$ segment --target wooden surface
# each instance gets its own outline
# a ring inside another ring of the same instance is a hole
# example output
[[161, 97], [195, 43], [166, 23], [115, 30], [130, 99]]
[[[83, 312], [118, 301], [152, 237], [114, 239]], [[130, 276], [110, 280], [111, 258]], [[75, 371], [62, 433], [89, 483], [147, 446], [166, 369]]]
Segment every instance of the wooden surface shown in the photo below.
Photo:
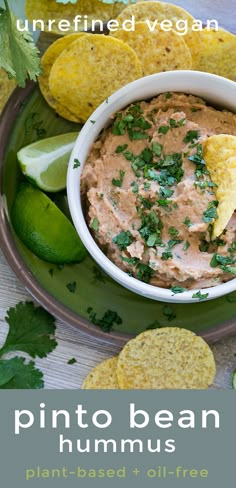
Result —
[[[45, 359], [36, 361], [36, 363], [44, 373], [45, 381], [45, 388], [50, 389], [59, 389], [63, 388], [74, 389], [80, 388], [83, 380], [92, 368], [100, 361], [118, 352], [118, 348], [112, 345], [102, 344], [96, 340], [81, 334], [78, 330], [57, 321], [57, 328], [56, 335], [58, 342], [58, 346], [56, 350]], [[235, 10], [235, 0], [172, 0], [172, 2], [189, 10], [195, 17], [204, 21], [208, 19], [214, 19], [218, 20], [221, 26], [236, 33]], [[0, 344], [2, 344], [7, 332], [7, 327], [4, 320], [7, 309], [22, 300], [31, 300], [30, 296], [15, 276], [6, 262], [0, 250]], [[217, 373], [214, 385], [214, 388], [231, 388], [231, 380], [232, 372], [236, 367], [236, 336], [221, 341], [212, 346], [217, 365]], [[77, 360], [76, 364], [70, 366], [66, 362], [73, 357]]]
[[[120, 351], [117, 347], [99, 342], [95, 339], [84, 335], [74, 328], [58, 321], [57, 324], [56, 337], [58, 342], [58, 346], [54, 352], [49, 355], [47, 359], [36, 360], [36, 364], [44, 372], [45, 382], [45, 388], [50, 389], [76, 389], [80, 388], [83, 381], [86, 376], [94, 366], [104, 359]], [[2, 344], [7, 333], [7, 327], [4, 320], [5, 315], [8, 308], [17, 304], [20, 301], [33, 300], [15, 276], [9, 267], [0, 250], [0, 345]], [[215, 388], [231, 388], [231, 380], [232, 372], [236, 367], [236, 336], [221, 341], [213, 345], [212, 348], [217, 364], [217, 373], [214, 385]], [[72, 358], [76, 358], [77, 363], [73, 365], [68, 365], [67, 361]]]

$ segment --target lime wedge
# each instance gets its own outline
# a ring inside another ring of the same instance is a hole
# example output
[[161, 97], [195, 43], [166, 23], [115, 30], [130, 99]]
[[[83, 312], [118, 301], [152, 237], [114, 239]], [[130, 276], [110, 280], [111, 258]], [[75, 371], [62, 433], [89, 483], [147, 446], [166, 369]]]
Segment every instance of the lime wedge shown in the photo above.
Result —
[[11, 212], [12, 223], [16, 233], [26, 246], [29, 249], [37, 256], [43, 260], [52, 263], [59, 264], [63, 264], [81, 261], [86, 256], [87, 252], [72, 224], [56, 205], [40, 190], [36, 188], [29, 183], [22, 183], [16, 195]]
[[56, 192], [66, 188], [66, 178], [69, 159], [78, 133], [68, 133], [37, 141], [19, 150], [17, 156], [21, 169], [24, 175], [37, 186], [41, 189], [48, 192]]

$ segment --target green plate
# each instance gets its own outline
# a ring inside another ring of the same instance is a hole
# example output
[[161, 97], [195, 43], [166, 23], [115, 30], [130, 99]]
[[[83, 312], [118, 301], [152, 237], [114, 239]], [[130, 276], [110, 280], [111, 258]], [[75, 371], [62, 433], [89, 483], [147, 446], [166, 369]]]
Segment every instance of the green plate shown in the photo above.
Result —
[[[0, 138], [1, 142], [0, 155], [1, 172], [0, 229], [1, 246], [9, 263], [31, 293], [42, 305], [59, 318], [91, 334], [110, 342], [122, 344], [133, 334], [137, 334], [149, 327], [158, 325], [183, 327], [199, 333], [210, 341], [236, 332], [236, 292], [222, 298], [202, 303], [174, 305], [150, 300], [135, 294], [120, 286], [105, 274], [89, 255], [82, 264], [59, 267], [43, 262], [26, 249], [16, 236], [8, 218], [17, 187], [22, 177], [19, 170], [16, 158], [17, 151], [23, 146], [38, 139], [79, 129], [78, 125], [68, 122], [56, 115], [43, 99], [37, 87], [30, 84], [24, 90], [16, 89], [1, 117], [0, 126]], [[65, 194], [56, 195], [56, 203], [67, 213]], [[109, 334], [103, 331], [111, 322], [114, 326]]]

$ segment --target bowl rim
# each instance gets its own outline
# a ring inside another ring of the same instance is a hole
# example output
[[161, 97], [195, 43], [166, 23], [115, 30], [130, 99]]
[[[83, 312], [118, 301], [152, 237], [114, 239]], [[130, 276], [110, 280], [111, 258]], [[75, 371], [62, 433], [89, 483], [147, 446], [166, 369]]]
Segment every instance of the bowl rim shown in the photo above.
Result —
[[[175, 295], [171, 290], [147, 284], [129, 276], [112, 262], [101, 250], [93, 238], [87, 225], [81, 204], [80, 179], [82, 171], [92, 144], [97, 138], [102, 128], [106, 127], [112, 114], [133, 102], [144, 99], [141, 94], [147, 93], [147, 85], [150, 89], [150, 99], [166, 91], [182, 92], [199, 96], [206, 91], [206, 87], [201, 86], [195, 89], [172, 89], [168, 88], [164, 90], [153, 89], [153, 84], [160, 82], [168, 87], [168, 81], [178, 87], [184, 86], [194, 80], [206, 85], [209, 92], [209, 96], [204, 95], [208, 102], [216, 105], [210, 86], [213, 84], [217, 86], [217, 90], [224, 87], [222, 97], [216, 102], [223, 108], [232, 109], [232, 102], [227, 101], [232, 91], [236, 96], [236, 83], [223, 77], [203, 72], [187, 70], [181, 70], [155, 74], [144, 77], [134, 81], [123, 87], [114, 93], [95, 110], [83, 127], [75, 143], [70, 159], [67, 176], [67, 191], [69, 207], [74, 225], [80, 237], [88, 251], [99, 265], [116, 281], [133, 292], [152, 299], [170, 303], [197, 303], [200, 298], [193, 298], [193, 294], [199, 291], [208, 295], [204, 301], [215, 299], [236, 290], [236, 278], [224, 283], [212, 287], [189, 290]], [[80, 162], [80, 167], [74, 168], [74, 161], [76, 157]], [[139, 95], [135, 94], [139, 89]], [[236, 113], [236, 102], [234, 108]], [[145, 99], [148, 99], [146, 94]]]
[[[80, 332], [89, 337], [96, 337], [97, 343], [106, 343], [121, 347], [134, 335], [111, 331], [110, 334], [105, 334], [101, 329], [72, 311], [62, 304], [49, 293], [44, 288], [34, 276], [19, 253], [13, 238], [6, 211], [4, 197], [2, 190], [3, 182], [4, 157], [8, 143], [9, 137], [17, 116], [22, 106], [22, 102], [25, 102], [35, 89], [36, 87], [35, 83], [28, 82], [27, 86], [23, 89], [16, 88], [7, 103], [0, 117], [0, 136], [1, 140], [0, 151], [0, 246], [4, 256], [9, 265], [18, 278], [35, 301], [42, 306], [58, 319], [72, 326], [77, 328]], [[236, 331], [236, 321], [234, 317], [198, 333], [201, 336], [209, 343], [213, 343], [225, 337], [233, 336]]]

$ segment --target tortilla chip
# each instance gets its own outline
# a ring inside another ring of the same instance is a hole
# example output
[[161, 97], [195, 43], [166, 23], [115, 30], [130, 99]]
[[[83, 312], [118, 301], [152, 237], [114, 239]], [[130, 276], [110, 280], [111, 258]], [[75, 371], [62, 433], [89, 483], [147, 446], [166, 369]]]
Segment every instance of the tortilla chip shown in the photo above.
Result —
[[209, 347], [201, 337], [197, 336], [192, 332], [184, 329], [167, 327], [163, 328], [145, 331], [127, 343], [119, 355], [117, 366], [117, 376], [120, 389], [206, 389], [213, 381], [215, 374], [215, 364], [213, 355]]
[[[74, 18], [78, 15], [82, 16], [81, 22], [77, 26], [78, 31], [84, 31], [84, 18], [85, 14], [88, 24], [88, 30], [91, 26], [92, 20], [97, 19], [106, 22], [107, 20], [115, 18], [125, 7], [123, 3], [108, 4], [104, 3], [100, 0], [80, 0], [73, 4], [69, 2], [68, 4], [57, 3], [56, 0], [26, 0], [25, 5], [26, 16], [31, 22], [36, 19], [42, 19], [45, 23], [45, 31], [49, 31], [60, 35], [65, 35], [76, 32], [75, 29]], [[58, 22], [63, 19], [70, 21], [71, 25], [69, 30], [65, 32], [59, 29]], [[47, 22], [50, 19], [55, 20], [50, 29], [48, 29]]]
[[0, 114], [3, 109], [8, 99], [16, 87], [17, 85], [16, 81], [13, 79], [9, 79], [7, 74], [5, 70], [4, 69], [0, 69]]
[[50, 73], [49, 82], [50, 91], [58, 103], [66, 107], [79, 119], [84, 122], [101, 103], [117, 90], [132, 81], [142, 76], [142, 69], [141, 64], [135, 52], [127, 45], [121, 41], [112, 37], [98, 34], [87, 34], [71, 44], [56, 60], [53, 65]]
[[59, 55], [73, 42], [82, 36], [87, 35], [84, 33], [76, 33], [61, 38], [57, 40], [52, 44], [51, 44], [42, 57], [41, 61], [42, 71], [42, 75], [38, 78], [40, 89], [44, 97], [48, 103], [59, 115], [68, 120], [76, 122], [80, 122], [80, 120], [74, 115], [65, 107], [64, 107], [53, 97], [49, 87], [49, 78], [52, 66]]
[[215, 221], [213, 227], [213, 238], [215, 238], [222, 234], [233, 214], [236, 208], [236, 136], [221, 134], [209, 137], [204, 146], [204, 159], [206, 163], [206, 167], [210, 171], [212, 180], [217, 186], [215, 193], [216, 197], [219, 202], [217, 210], [218, 217]]
[[185, 42], [182, 38], [172, 31], [166, 32], [156, 29], [152, 33], [145, 22], [137, 22], [135, 30], [129, 32], [121, 29], [114, 33], [113, 37], [121, 40], [129, 45], [136, 53], [142, 64], [143, 72], [144, 76], [164, 71], [184, 69], [191, 69], [192, 65], [192, 59], [190, 51]]
[[211, 30], [203, 29], [200, 34], [202, 42], [199, 48], [200, 57], [195, 69], [219, 75], [230, 79], [236, 82], [236, 35], [222, 29], [216, 30]]
[[117, 356], [108, 359], [97, 365], [89, 374], [83, 382], [82, 389], [119, 389], [116, 373], [117, 361], [118, 360]]
[[173, 24], [173, 28], [177, 34], [178, 31], [175, 27], [177, 21], [184, 20], [188, 22], [188, 32], [184, 35], [177, 35], [185, 41], [190, 50], [192, 56], [193, 70], [199, 59], [199, 52], [201, 40], [200, 32], [196, 31], [192, 31], [192, 27], [194, 20], [195, 20], [191, 14], [182, 8], [172, 4], [161, 2], [148, 2], [142, 2], [126, 7], [117, 18], [121, 27], [123, 20], [131, 19], [133, 15], [136, 22], [143, 21], [155, 22], [156, 20], [159, 23], [165, 20], [170, 20]]

